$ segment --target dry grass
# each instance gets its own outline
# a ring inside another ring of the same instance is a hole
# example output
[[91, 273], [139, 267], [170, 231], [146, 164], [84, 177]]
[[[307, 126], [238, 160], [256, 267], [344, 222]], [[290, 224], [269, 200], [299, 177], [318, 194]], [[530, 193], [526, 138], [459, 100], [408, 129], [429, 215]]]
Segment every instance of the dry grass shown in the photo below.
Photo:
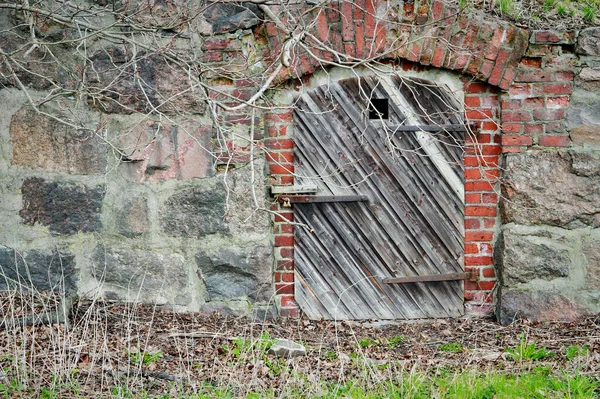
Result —
[[[458, 397], [457, 386], [472, 387], [473, 392], [490, 392], [501, 387], [513, 375], [521, 376], [523, 383], [558, 386], [580, 385], [596, 396], [596, 383], [600, 365], [600, 331], [594, 319], [572, 325], [552, 324], [539, 325], [517, 324], [506, 328], [486, 320], [444, 320], [376, 326], [368, 324], [299, 320], [259, 321], [215, 315], [179, 314], [154, 306], [119, 302], [82, 300], [75, 302], [68, 329], [64, 324], [24, 326], [20, 317], [29, 312], [56, 312], [60, 303], [56, 296], [13, 292], [2, 296], [2, 318], [21, 322], [0, 331], [0, 367], [0, 396], [9, 397], [267, 397], [363, 397], [371, 392], [383, 397]], [[307, 346], [308, 355], [293, 359], [279, 358], [266, 352], [274, 338], [288, 338]], [[538, 353], [542, 348], [549, 356], [528, 359], [525, 352]], [[583, 376], [585, 381], [573, 382], [576, 376]]]

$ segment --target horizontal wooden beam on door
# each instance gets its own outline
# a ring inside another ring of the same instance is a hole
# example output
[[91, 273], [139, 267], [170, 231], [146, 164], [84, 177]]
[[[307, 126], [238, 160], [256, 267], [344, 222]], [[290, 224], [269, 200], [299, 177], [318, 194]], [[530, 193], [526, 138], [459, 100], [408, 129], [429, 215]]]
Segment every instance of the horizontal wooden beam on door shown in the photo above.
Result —
[[403, 284], [407, 283], [428, 282], [450, 281], [463, 280], [469, 280], [473, 281], [475, 276], [471, 273], [449, 273], [447, 274], [430, 275], [416, 276], [412, 276], [391, 278], [387, 278], [381, 281], [385, 284]]
[[363, 202], [368, 201], [368, 196], [364, 195], [292, 195], [288, 196], [280, 196], [279, 201], [283, 203], [321, 203], [344, 202]]
[[438, 132], [442, 131], [463, 132], [469, 132], [468, 128], [464, 125], [452, 124], [445, 125], [419, 125], [415, 126], [403, 125], [386, 125], [387, 128], [396, 132], [411, 132], [415, 131]]

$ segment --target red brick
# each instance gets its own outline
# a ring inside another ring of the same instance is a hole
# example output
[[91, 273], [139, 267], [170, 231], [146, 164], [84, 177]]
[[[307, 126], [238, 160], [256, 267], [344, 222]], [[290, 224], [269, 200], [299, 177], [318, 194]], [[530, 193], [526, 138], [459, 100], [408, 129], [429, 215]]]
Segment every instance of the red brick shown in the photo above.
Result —
[[495, 278], [496, 276], [495, 270], [493, 267], [489, 267], [487, 268], [483, 268], [481, 272], [482, 272], [482, 276], [485, 278]]
[[484, 93], [487, 91], [487, 87], [484, 83], [478, 82], [470, 82], [466, 84], [465, 85], [464, 89], [466, 93], [472, 94], [479, 93]]
[[572, 82], [574, 79], [574, 72], [570, 71], [561, 71], [559, 72], [555, 72], [554, 75], [554, 81], [559, 82]]
[[541, 108], [545, 107], [545, 102], [544, 98], [540, 97], [534, 97], [532, 98], [528, 98], [523, 100], [523, 105], [529, 109], [537, 108]]
[[521, 60], [521, 64], [525, 66], [530, 67], [541, 68], [542, 64], [542, 60], [541, 58], [533, 57], [523, 57]]
[[525, 124], [523, 125], [525, 134], [530, 134], [543, 133], [544, 129], [544, 125], [539, 123], [537, 124]]
[[288, 162], [290, 163], [294, 161], [294, 153], [291, 151], [283, 151], [279, 153], [279, 161], [282, 162]]
[[493, 257], [489, 256], [465, 256], [465, 266], [484, 266], [493, 264]]
[[494, 193], [483, 193], [482, 195], [483, 203], [492, 204], [497, 204], [498, 200], [498, 194]]
[[282, 224], [277, 224], [275, 227], [275, 234], [293, 234], [294, 232], [294, 225], [287, 223], [280, 223]]
[[320, 10], [317, 16], [316, 22], [317, 28], [318, 37], [322, 42], [327, 43], [327, 42], [329, 38], [329, 23], [327, 20], [324, 10]]
[[495, 287], [496, 282], [494, 281], [479, 281], [477, 284], [479, 289], [481, 290], [490, 291]]
[[522, 124], [518, 123], [503, 123], [501, 127], [501, 130], [505, 133], [520, 133], [523, 126]]
[[284, 295], [280, 297], [281, 305], [283, 307], [297, 307], [298, 305], [293, 296]]
[[375, 47], [374, 51], [379, 52], [384, 49], [385, 46], [386, 32], [385, 24], [381, 23], [376, 27], [375, 36]]
[[465, 113], [466, 118], [471, 120], [484, 119], [489, 119], [493, 118], [493, 113], [491, 109], [487, 108], [482, 108], [484, 109], [473, 109], [466, 112]]
[[501, 48], [496, 58], [496, 63], [488, 79], [488, 83], [494, 85], [498, 85], [506, 67], [510, 54], [510, 53], [507, 49]]
[[478, 150], [480, 154], [485, 155], [497, 155], [501, 154], [502, 147], [495, 145], [481, 145], [483, 146], [479, 146]]
[[469, 243], [464, 245], [464, 250], [465, 254], [475, 254], [479, 253], [479, 246], [476, 244]]
[[300, 316], [300, 309], [296, 307], [282, 307], [279, 311], [279, 313], [281, 317], [292, 318], [299, 318]]
[[289, 294], [293, 295], [295, 290], [294, 289], [294, 284], [285, 283], [275, 284], [275, 289], [277, 294]]
[[523, 102], [522, 100], [518, 99], [510, 99], [512, 100], [502, 101], [501, 105], [501, 109], [504, 110], [511, 110], [518, 109], [522, 108]]
[[464, 282], [464, 290], [467, 291], [471, 291], [478, 290], [478, 286], [476, 282], [473, 282], [466, 280]]
[[375, 30], [376, 25], [375, 14], [375, 3], [374, 5], [375, 0], [367, 0], [366, 3], [365, 29], [367, 39], [368, 38], [373, 38]]
[[504, 27], [498, 26], [494, 31], [492, 38], [489, 43], [489, 45], [486, 51], [485, 58], [489, 60], [495, 60], [498, 54], [499, 49], [502, 42], [502, 38], [504, 37]]
[[481, 194], [477, 193], [466, 193], [465, 196], [465, 203], [468, 204], [476, 204], [481, 203]]
[[547, 83], [545, 84], [536, 84], [533, 88], [533, 93], [537, 95], [550, 94], [570, 94], [574, 91], [571, 83]]
[[480, 156], [468, 155], [463, 158], [464, 165], [474, 167], [480, 166], [484, 166], [489, 167], [498, 166], [498, 156], [484, 156], [486, 157]]
[[522, 152], [521, 148], [519, 147], [504, 147], [502, 150], [503, 153], [517, 153]]
[[496, 216], [497, 212], [497, 208], [495, 207], [479, 206], [465, 206], [465, 216]]
[[232, 45], [233, 41], [230, 39], [222, 39], [217, 40], [210, 40], [206, 42], [202, 45], [202, 50], [223, 50], [227, 49]]
[[560, 41], [561, 40], [557, 33], [552, 31], [536, 31], [534, 37], [533, 42], [536, 43], [556, 43]]
[[490, 131], [495, 131], [498, 129], [498, 125], [496, 122], [492, 121], [485, 121], [481, 123], [480, 128], [481, 130]]
[[291, 139], [268, 139], [265, 144], [267, 148], [269, 148], [273, 150], [284, 149], [293, 149], [294, 147], [294, 141]]
[[538, 109], [533, 111], [533, 116], [535, 120], [544, 120], [542, 121], [551, 120], [557, 120], [564, 119], [565, 113], [564, 109]]
[[468, 180], [476, 180], [481, 178], [481, 172], [479, 168], [475, 169], [469, 168], [471, 169], [465, 169], [464, 174], [465, 179]]
[[517, 74], [515, 78], [515, 82], [548, 82], [553, 80], [552, 72], [537, 69], [529, 68], [522, 68]]
[[464, 222], [464, 226], [465, 230], [477, 230], [481, 228], [481, 223], [479, 219], [472, 219], [466, 218]]
[[485, 218], [483, 219], [484, 223], [484, 228], [489, 229], [491, 229], [495, 227], [496, 223], [496, 219], [494, 218]]
[[276, 270], [281, 271], [294, 270], [294, 262], [291, 260], [278, 260]]
[[510, 97], [514, 99], [517, 98], [527, 98], [531, 96], [532, 92], [532, 85], [530, 84], [513, 84], [509, 89], [509, 93]]
[[352, 8], [352, 2], [348, 1], [344, 1], [341, 5], [341, 10], [342, 32], [342, 37], [344, 41], [353, 41], [354, 37], [354, 33], [353, 28], [354, 26], [352, 17], [353, 13]]
[[367, 56], [366, 52], [365, 41], [365, 28], [363, 22], [356, 22], [355, 25], [356, 34], [355, 41], [356, 53], [356, 57], [362, 58]]
[[530, 112], [528, 111], [503, 111], [502, 114], [502, 119], [503, 121], [514, 122], [528, 122], [532, 121], [532, 117]]
[[269, 167], [269, 173], [272, 174], [293, 174], [294, 172], [294, 165], [292, 164], [270, 164]]
[[500, 170], [496, 169], [484, 169], [483, 172], [483, 177], [486, 179], [497, 179], [500, 175]]
[[464, 105], [467, 107], [479, 107], [480, 105], [480, 98], [476, 96], [466, 96], [464, 100]]
[[488, 60], [484, 60], [477, 74], [477, 76], [478, 76], [483, 79], [487, 79], [490, 75], [495, 65], [493, 61]]
[[280, 254], [281, 258], [286, 259], [293, 259], [294, 257], [294, 249], [289, 247], [283, 247], [281, 248], [280, 249]]
[[278, 177], [280, 180], [280, 184], [285, 185], [293, 185], [295, 180], [293, 175], [283, 175]]
[[364, 21], [365, 14], [366, 2], [365, 0], [355, 0], [354, 3], [354, 19], [360, 21]]
[[567, 146], [570, 144], [569, 137], [567, 136], [540, 136], [539, 139], [538, 143], [540, 146], [555, 147], [562, 147]]
[[465, 242], [491, 241], [493, 238], [493, 233], [489, 231], [468, 231], [466, 232], [465, 233]]
[[329, 22], [339, 22], [340, 18], [339, 6], [339, 2], [337, 1], [332, 1], [328, 4], [327, 9], [327, 14]]
[[267, 120], [265, 121], [276, 123], [289, 122], [293, 121], [293, 113], [291, 112], [279, 113], [272, 112], [267, 114], [265, 118]]
[[533, 144], [533, 140], [532, 137], [524, 136], [513, 136], [503, 135], [502, 138], [502, 145], [509, 146], [529, 146]]
[[477, 181], [473, 182], [466, 182], [465, 185], [465, 191], [493, 191], [493, 186], [494, 185], [489, 182], [485, 181]]
[[274, 222], [277, 223], [286, 223], [293, 222], [294, 220], [294, 213], [292, 212], [279, 212], [279, 213], [275, 215]]
[[286, 272], [284, 273], [280, 273], [281, 282], [289, 283], [293, 283], [295, 279], [294, 278], [294, 273], [292, 272]]
[[552, 109], [567, 108], [569, 104], [569, 97], [567, 96], [561, 96], [557, 97], [548, 97], [546, 100], [546, 106], [550, 109]]
[[279, 235], [275, 237], [274, 244], [277, 247], [293, 246], [294, 244], [294, 235], [288, 236]]

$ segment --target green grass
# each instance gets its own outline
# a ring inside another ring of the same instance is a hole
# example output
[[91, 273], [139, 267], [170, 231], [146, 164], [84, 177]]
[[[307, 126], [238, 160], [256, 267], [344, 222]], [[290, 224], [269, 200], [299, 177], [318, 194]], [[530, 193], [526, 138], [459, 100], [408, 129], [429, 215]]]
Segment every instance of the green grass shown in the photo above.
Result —
[[572, 345], [567, 348], [565, 352], [565, 356], [568, 360], [572, 360], [578, 357], [584, 356], [588, 353], [589, 349], [590, 348], [586, 345], [581, 347], [576, 345]]
[[590, 22], [594, 20], [596, 16], [599, 7], [588, 4], [582, 8], [583, 17], [585, 20]]
[[388, 348], [392, 349], [395, 348], [399, 346], [406, 341], [406, 337], [402, 336], [397, 336], [390, 338], [388, 341]]
[[537, 348], [535, 342], [528, 342], [528, 341], [523, 334], [521, 334], [519, 344], [513, 349], [506, 349], [507, 357], [512, 360], [518, 361], [529, 360], [538, 360], [554, 356], [554, 353], [550, 352], [545, 348]]
[[497, 0], [496, 5], [500, 14], [505, 15], [512, 15], [515, 10], [516, 6], [514, 0]]
[[[424, 399], [428, 398], [455, 399], [570, 398], [584, 399], [600, 397], [600, 381], [592, 376], [556, 371], [556, 367], [542, 366], [529, 371], [511, 372], [496, 371], [478, 372], [474, 369], [458, 370], [434, 373], [415, 370], [395, 370], [387, 381], [357, 378], [338, 383], [328, 382], [295, 384], [284, 392], [276, 392], [271, 389], [254, 391], [248, 386], [241, 391], [237, 388], [206, 383], [195, 388], [193, 392], [185, 388], [171, 390], [171, 394], [149, 395], [145, 390], [134, 392], [126, 386], [114, 386], [111, 390], [110, 398], [211, 399], [221, 398], [272, 399], [282, 397], [297, 399], [308, 397], [326, 399], [349, 398], [364, 399], [386, 398]], [[79, 392], [63, 388], [40, 388], [37, 397], [48, 399], [63, 397], [86, 397]], [[7, 385], [0, 384], [0, 397], [28, 397], [34, 391], [14, 382]], [[283, 369], [288, 369], [284, 360], [279, 366]]]
[[377, 342], [367, 338], [366, 338], [358, 341], [358, 345], [362, 348], [366, 348], [372, 346], [378, 346], [378, 344]]
[[460, 353], [464, 350], [462, 344], [454, 342], [448, 342], [450, 343], [443, 344], [439, 346], [439, 349], [444, 352], [456, 353]]

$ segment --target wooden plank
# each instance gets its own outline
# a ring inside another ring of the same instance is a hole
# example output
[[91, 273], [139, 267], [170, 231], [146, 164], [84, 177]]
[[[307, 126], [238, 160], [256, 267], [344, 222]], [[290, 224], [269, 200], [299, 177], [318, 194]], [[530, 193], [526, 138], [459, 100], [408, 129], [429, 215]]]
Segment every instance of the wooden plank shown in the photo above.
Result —
[[450, 281], [463, 280], [467, 280], [471, 278], [471, 275], [467, 273], [449, 273], [447, 274], [431, 275], [417, 276], [413, 276], [390, 278], [386, 278], [381, 281], [385, 284], [403, 284], [407, 283], [428, 282]]
[[280, 201], [292, 203], [320, 203], [343, 202], [361, 202], [368, 201], [369, 197], [365, 195], [289, 195], [291, 196], [280, 197]]
[[318, 186], [315, 184], [305, 184], [307, 185], [279, 186], [271, 186], [270, 190], [272, 195], [283, 194], [288, 194], [311, 193], [316, 193], [318, 190]]
[[394, 132], [414, 132], [418, 131], [431, 132], [466, 132], [469, 130], [463, 125], [455, 125], [451, 124], [441, 125], [420, 125], [416, 126], [402, 125], [394, 125], [386, 124], [385, 126], [390, 130]]

